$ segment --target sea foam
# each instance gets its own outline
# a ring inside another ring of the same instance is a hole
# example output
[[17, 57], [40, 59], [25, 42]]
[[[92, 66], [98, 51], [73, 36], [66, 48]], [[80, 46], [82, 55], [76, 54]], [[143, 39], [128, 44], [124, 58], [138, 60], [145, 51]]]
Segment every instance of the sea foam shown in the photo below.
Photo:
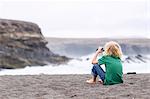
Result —
[[[91, 55], [84, 56], [80, 58], [74, 59], [72, 60], [67, 64], [56, 66], [51, 65], [51, 64], [44, 66], [37, 66], [31, 67], [27, 66], [26, 68], [20, 69], [3, 69], [0, 71], [0, 75], [33, 75], [48, 74], [52, 75], [53, 73], [53, 75], [58, 74], [90, 74], [91, 72], [91, 70], [92, 66], [91, 61], [93, 54], [89, 54]], [[128, 72], [145, 73], [150, 73], [150, 61], [146, 61], [148, 62], [143, 63], [145, 62], [136, 63], [132, 62], [128, 63], [124, 62], [123, 65], [123, 72], [124, 74]], [[102, 66], [103, 69], [105, 69], [105, 66]], [[128, 56], [123, 56], [126, 57]]]

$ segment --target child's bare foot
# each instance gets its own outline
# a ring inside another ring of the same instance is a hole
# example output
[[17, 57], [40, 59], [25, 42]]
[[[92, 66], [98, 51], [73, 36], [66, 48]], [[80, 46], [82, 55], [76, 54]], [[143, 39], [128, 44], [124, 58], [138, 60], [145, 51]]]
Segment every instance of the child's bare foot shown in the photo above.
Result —
[[103, 81], [100, 79], [97, 81], [101, 84], [103, 84]]
[[86, 83], [91, 84], [95, 84], [97, 82], [92, 79], [89, 80], [87, 80]]

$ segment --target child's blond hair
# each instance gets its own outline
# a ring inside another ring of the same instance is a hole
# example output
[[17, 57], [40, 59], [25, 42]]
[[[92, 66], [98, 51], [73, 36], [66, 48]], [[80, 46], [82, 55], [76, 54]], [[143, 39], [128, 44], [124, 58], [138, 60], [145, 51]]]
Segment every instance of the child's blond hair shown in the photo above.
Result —
[[120, 46], [117, 42], [111, 41], [105, 44], [105, 54], [107, 55], [111, 55], [116, 56], [120, 58], [121, 58], [122, 54], [122, 51]]

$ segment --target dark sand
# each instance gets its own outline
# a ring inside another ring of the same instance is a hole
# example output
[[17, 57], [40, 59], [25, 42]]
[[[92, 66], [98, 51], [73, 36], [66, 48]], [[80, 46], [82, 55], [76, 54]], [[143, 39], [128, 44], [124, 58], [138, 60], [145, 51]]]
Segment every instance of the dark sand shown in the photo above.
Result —
[[115, 85], [107, 86], [100, 85], [99, 83], [95, 84], [87, 84], [84, 82], [92, 76], [89, 75], [45, 75], [25, 76], [0, 76], [0, 99], [150, 99], [150, 74], [133, 74], [129, 75], [124, 75], [124, 83]]

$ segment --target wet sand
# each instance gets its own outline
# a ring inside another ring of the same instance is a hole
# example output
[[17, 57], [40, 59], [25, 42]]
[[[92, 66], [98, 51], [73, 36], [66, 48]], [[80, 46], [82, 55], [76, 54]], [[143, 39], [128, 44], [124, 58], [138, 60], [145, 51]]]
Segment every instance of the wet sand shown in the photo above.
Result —
[[87, 84], [84, 82], [92, 76], [89, 75], [36, 75], [16, 76], [0, 76], [0, 99], [150, 99], [150, 74], [131, 74], [129, 75], [124, 75], [124, 83], [122, 84], [113, 85], [109, 86], [105, 86], [98, 83], [94, 84]]

